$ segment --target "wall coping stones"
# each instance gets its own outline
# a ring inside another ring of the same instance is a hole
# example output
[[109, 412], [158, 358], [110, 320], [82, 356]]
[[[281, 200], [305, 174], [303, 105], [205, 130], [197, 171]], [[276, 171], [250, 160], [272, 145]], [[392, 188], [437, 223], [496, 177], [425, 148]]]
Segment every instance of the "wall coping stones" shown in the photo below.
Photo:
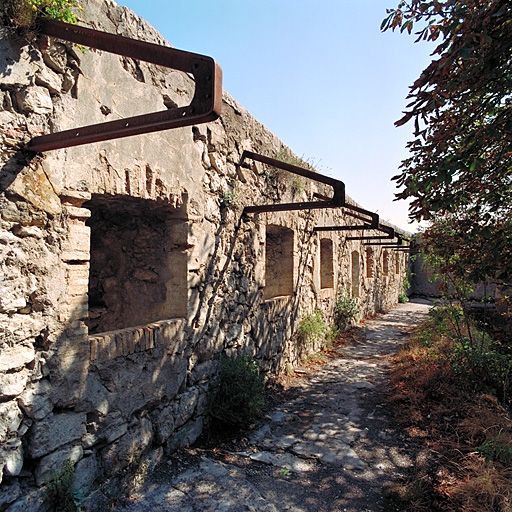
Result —
[[179, 318], [177, 319], [163, 320], [145, 325], [111, 331], [106, 332], [89, 336], [90, 348], [90, 361], [96, 363], [104, 363], [119, 357], [125, 357], [132, 354], [146, 351], [164, 345], [164, 342], [168, 343], [172, 340], [177, 338], [179, 333], [183, 330], [185, 323], [185, 319]]

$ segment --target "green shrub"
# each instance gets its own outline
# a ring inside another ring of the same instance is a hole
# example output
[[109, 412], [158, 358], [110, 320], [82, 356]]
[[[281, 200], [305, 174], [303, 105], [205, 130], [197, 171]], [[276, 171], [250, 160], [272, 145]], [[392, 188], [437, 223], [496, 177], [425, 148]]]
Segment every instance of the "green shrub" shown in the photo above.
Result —
[[264, 388], [264, 381], [256, 361], [251, 355], [229, 357], [223, 356], [220, 362], [219, 382], [209, 406], [209, 415], [213, 422], [217, 422], [237, 428], [246, 428], [261, 416], [265, 405]]
[[79, 512], [82, 510], [81, 505], [84, 498], [80, 491], [74, 488], [75, 475], [74, 470], [74, 466], [71, 461], [67, 461], [64, 465], [61, 474], [53, 473], [53, 479], [48, 485], [46, 489], [46, 496], [54, 512]]
[[306, 185], [304, 181], [305, 180], [303, 180], [297, 176], [295, 176], [291, 181], [291, 189], [293, 197], [296, 197], [301, 195], [306, 189]]
[[223, 208], [231, 208], [231, 209], [235, 208], [236, 204], [236, 200], [235, 191], [233, 190], [223, 192], [220, 196], [220, 206]]
[[512, 355], [509, 348], [501, 344], [479, 329], [465, 313], [461, 306], [453, 303], [433, 308], [429, 311], [429, 320], [424, 323], [417, 337], [425, 346], [432, 347], [444, 340], [448, 353], [447, 357], [450, 368], [461, 377], [466, 384], [476, 391], [488, 393], [496, 396], [506, 405], [510, 403], [510, 385], [512, 381]]
[[339, 327], [335, 324], [331, 324], [327, 329], [327, 330], [325, 338], [325, 348], [331, 348], [333, 344], [339, 337], [341, 333], [341, 331]]
[[398, 302], [401, 303], [405, 303], [409, 302], [409, 299], [406, 293], [404, 292], [400, 292], [398, 296]]
[[68, 23], [77, 24], [77, 18], [71, 8], [81, 8], [77, 0], [0, 0], [0, 10], [5, 23], [12, 26], [23, 29], [30, 29], [34, 27], [39, 17], [46, 17], [63, 21]]
[[464, 374], [467, 379], [472, 382], [477, 390], [493, 394], [499, 397], [505, 405], [510, 401], [509, 390], [510, 384], [512, 380], [512, 355], [499, 352], [499, 346], [493, 341], [488, 339], [479, 344], [471, 344], [469, 339], [466, 338], [459, 341], [454, 351], [452, 365], [454, 370]]
[[322, 342], [324, 340], [327, 330], [326, 324], [324, 320], [323, 311], [316, 308], [311, 314], [306, 314], [300, 323], [298, 329], [298, 333], [300, 340], [307, 344], [314, 344], [318, 342]]
[[408, 270], [406, 274], [403, 276], [403, 279], [400, 292], [399, 291], [398, 299], [399, 303], [405, 303], [409, 302], [409, 298], [407, 294], [408, 290], [409, 290], [411, 285], [410, 284], [409, 278], [412, 274], [411, 275], [409, 270]]
[[487, 439], [481, 446], [477, 447], [477, 452], [483, 456], [486, 462], [494, 461], [498, 461], [504, 464], [510, 464], [512, 461], [512, 447], [502, 435], [498, 434], [497, 436]]
[[342, 332], [350, 326], [358, 321], [360, 310], [357, 300], [341, 293], [339, 293], [336, 299], [335, 306], [335, 323]]

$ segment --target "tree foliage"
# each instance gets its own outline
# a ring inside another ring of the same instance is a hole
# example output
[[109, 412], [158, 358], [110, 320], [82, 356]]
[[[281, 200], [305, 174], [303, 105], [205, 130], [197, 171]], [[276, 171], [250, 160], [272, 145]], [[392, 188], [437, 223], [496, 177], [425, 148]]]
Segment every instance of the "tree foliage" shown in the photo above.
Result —
[[[396, 29], [410, 33], [416, 30], [417, 40], [441, 41], [433, 53], [434, 59], [410, 88], [408, 108], [396, 125], [414, 122], [414, 140], [408, 143], [411, 156], [402, 162], [401, 173], [393, 178], [402, 189], [397, 198], [402, 199], [411, 198], [410, 218], [431, 221], [430, 240], [442, 233], [449, 246], [458, 253], [461, 266], [481, 260], [481, 266], [471, 274], [478, 279], [484, 275], [505, 279], [512, 278], [511, 246], [512, 240], [512, 4], [509, 0], [412, 0], [408, 2], [401, 1], [396, 9], [389, 9], [381, 30]], [[447, 230], [453, 232], [448, 240]]]
[[469, 215], [451, 214], [431, 222], [429, 227], [422, 232], [421, 239], [422, 247], [428, 258], [429, 262], [443, 274], [452, 280], [456, 279], [460, 282], [468, 285], [492, 278], [506, 281], [510, 276], [510, 269], [512, 258], [512, 224], [511, 219], [500, 221], [491, 228], [480, 223], [478, 218], [474, 218]]

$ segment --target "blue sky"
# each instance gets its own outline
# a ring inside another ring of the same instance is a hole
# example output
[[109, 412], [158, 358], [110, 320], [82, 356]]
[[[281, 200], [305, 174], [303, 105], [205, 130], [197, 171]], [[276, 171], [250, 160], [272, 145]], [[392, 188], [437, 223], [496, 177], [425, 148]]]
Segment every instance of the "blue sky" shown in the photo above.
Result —
[[412, 232], [417, 225], [408, 223], [406, 201], [393, 202], [396, 186], [390, 179], [397, 173], [401, 160], [407, 157], [406, 142], [412, 138], [412, 125], [398, 128], [393, 125], [405, 107], [408, 88], [432, 59], [433, 44], [414, 43], [414, 37], [398, 33], [381, 33], [379, 27], [388, 7], [396, 7], [397, 0], [117, 0], [148, 21], [176, 48], [212, 56], [223, 68], [223, 87], [298, 155], [315, 164], [318, 170], [345, 182], [347, 193], [366, 208], [378, 212], [382, 218]]

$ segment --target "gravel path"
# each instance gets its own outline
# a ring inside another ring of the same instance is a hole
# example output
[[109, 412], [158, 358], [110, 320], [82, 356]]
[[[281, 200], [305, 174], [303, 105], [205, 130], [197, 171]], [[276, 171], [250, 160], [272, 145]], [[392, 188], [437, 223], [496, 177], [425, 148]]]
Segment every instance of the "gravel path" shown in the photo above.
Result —
[[264, 424], [251, 434], [242, 451], [219, 451], [190, 450], [159, 466], [138, 488], [134, 488], [129, 499], [116, 510], [128, 512], [170, 511], [183, 512], [240, 512], [244, 511], [271, 512], [289, 511], [298, 512], [372, 512], [397, 510], [385, 497], [385, 488], [393, 483], [416, 463], [417, 448], [389, 421], [385, 397], [392, 355], [405, 340], [411, 328], [426, 317], [430, 305], [411, 301], [365, 323], [362, 329], [364, 337], [338, 350], [338, 357], [322, 367], [308, 379], [302, 379], [292, 399], [273, 409]]

